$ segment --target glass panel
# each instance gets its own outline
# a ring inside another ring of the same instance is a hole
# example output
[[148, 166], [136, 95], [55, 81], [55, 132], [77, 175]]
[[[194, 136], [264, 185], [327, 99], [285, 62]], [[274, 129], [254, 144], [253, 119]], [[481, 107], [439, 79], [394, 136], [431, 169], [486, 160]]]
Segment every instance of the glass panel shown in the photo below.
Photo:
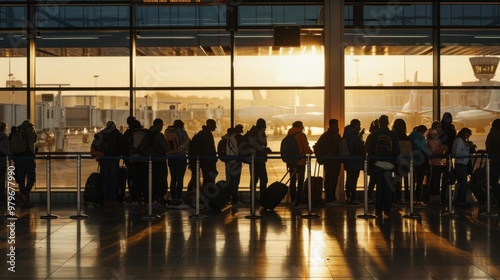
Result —
[[99, 75], [99, 86], [111, 87], [114, 86], [129, 86], [129, 42], [127, 33], [111, 32], [78, 32], [66, 33], [56, 32], [52, 33], [44, 32], [37, 36], [36, 81], [37, 84], [63, 84], [66, 86], [76, 87], [95, 86], [94, 76]]
[[286, 132], [286, 128], [291, 126], [294, 121], [299, 120], [303, 121], [305, 128], [311, 127], [313, 135], [323, 131], [323, 122], [324, 105], [323, 107], [324, 94], [324, 90], [253, 90], [251, 91], [236, 91], [235, 106], [235, 122], [242, 124], [247, 128], [255, 125], [257, 118], [264, 118], [268, 124], [268, 130], [270, 134], [281, 135]]
[[[491, 31], [485, 30], [469, 31], [463, 30], [461, 31], [447, 31], [442, 33], [441, 38], [442, 45], [441, 52], [441, 71], [442, 83], [447, 86], [468, 85], [472, 85], [479, 80], [485, 81], [482, 83], [485, 87], [491, 85], [492, 79], [495, 77], [497, 64], [493, 61], [495, 57], [500, 56], [500, 43], [498, 39], [500, 36], [491, 33]], [[472, 64], [471, 60], [478, 56], [485, 57], [491, 57], [490, 59], [484, 58], [484, 62]]]
[[[345, 123], [347, 124], [353, 119], [360, 119], [362, 128], [364, 128], [367, 133], [371, 122], [383, 114], [388, 115], [391, 123], [397, 118], [405, 119], [409, 134], [415, 125], [423, 124], [429, 126], [432, 122], [432, 90], [418, 90], [409, 88], [404, 90], [387, 90], [383, 89], [365, 90], [346, 90], [345, 101], [346, 110], [345, 117]], [[402, 86], [429, 86], [432, 82], [409, 82], [395, 83], [395, 85]]]
[[225, 133], [230, 124], [230, 109], [229, 91], [206, 91], [137, 91], [134, 96], [135, 102], [135, 116], [144, 126], [149, 128], [155, 118], [161, 118], [165, 125], [171, 125], [175, 119], [180, 119], [184, 121], [186, 130], [190, 136], [199, 131], [206, 122], [207, 119], [215, 119], [217, 123], [217, 130], [213, 133], [220, 136]]
[[137, 17], [136, 26], [141, 27], [166, 27], [189, 26], [226, 26], [226, 5], [195, 6], [163, 5], [144, 5], [137, 7]]
[[379, 30], [379, 32], [363, 34], [348, 30], [345, 37], [348, 44], [345, 50], [345, 86], [370, 86], [381, 85], [388, 86], [407, 81], [413, 81], [415, 75], [418, 71], [419, 80], [432, 81], [432, 55], [431, 36], [430, 31], [403, 31]]
[[184, 86], [191, 87], [214, 86], [230, 86], [230, 58], [229, 37], [227, 33], [209, 32], [141, 32], [137, 40], [137, 86], [143, 87], [164, 86]]
[[390, 4], [388, 5], [367, 5], [363, 6], [363, 23], [368, 26], [403, 26], [432, 25], [432, 5], [420, 5], [406, 4], [402, 5], [396, 4]]
[[[89, 144], [92, 140], [94, 134], [102, 129], [108, 120], [113, 120], [117, 123], [117, 127], [126, 126], [126, 119], [129, 115], [129, 95], [127, 91], [68, 91], [63, 84], [60, 90], [51, 90], [55, 87], [50, 84], [51, 89], [45, 90], [41, 89], [37, 91], [36, 98], [35, 127], [40, 131], [40, 152], [52, 152], [56, 151], [73, 152], [89, 152]], [[44, 88], [42, 84], [39, 88]], [[95, 80], [97, 86], [97, 77]]]
[[0, 119], [8, 124], [9, 127], [21, 124], [27, 117], [27, 102], [26, 97], [27, 69], [26, 46], [26, 33], [0, 33], [0, 75], [5, 83], [1, 88], [10, 88], [10, 90], [0, 91]]
[[25, 22], [26, 14], [26, 7], [10, 6], [0, 6], [0, 28], [25, 28], [26, 26], [26, 20]]
[[441, 7], [441, 24], [449, 26], [499, 26], [500, 22], [500, 4], [443, 4]]
[[304, 25], [318, 25], [319, 22], [323, 20], [319, 18], [321, 14], [320, 13], [321, 6], [310, 5], [306, 6], [295, 5], [291, 6], [248, 6], [240, 6], [238, 12], [240, 26], [271, 25], [285, 24]]
[[500, 92], [497, 88], [496, 90], [484, 88], [486, 89], [456, 90], [447, 90], [441, 93], [441, 104], [442, 102], [441, 112], [450, 112], [453, 118], [453, 122], [458, 132], [463, 127], [468, 127], [474, 132], [470, 140], [474, 142], [479, 149], [484, 149], [486, 136], [491, 127], [491, 122], [499, 116], [494, 112], [500, 112]]
[[95, 5], [83, 6], [42, 5], [44, 6], [36, 6], [36, 24], [38, 28], [55, 27], [79, 28], [98, 27], [125, 27], [129, 26], [129, 6], [99, 6]]
[[240, 32], [235, 36], [236, 52], [234, 63], [235, 75], [235, 86], [324, 86], [324, 50], [322, 44], [322, 32], [306, 32], [308, 35], [301, 35], [301, 47], [273, 47], [273, 37], [272, 33], [264, 31], [257, 32]]

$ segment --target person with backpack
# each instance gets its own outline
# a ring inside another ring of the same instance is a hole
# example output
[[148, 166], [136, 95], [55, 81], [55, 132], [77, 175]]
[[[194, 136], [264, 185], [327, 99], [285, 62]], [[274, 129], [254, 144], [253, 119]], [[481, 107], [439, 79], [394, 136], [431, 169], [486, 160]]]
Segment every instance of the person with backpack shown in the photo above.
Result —
[[389, 119], [387, 115], [381, 115], [379, 118], [379, 129], [372, 133], [372, 136], [370, 142], [370, 147], [368, 151], [369, 160], [369, 164], [376, 182], [377, 187], [376, 196], [376, 211], [379, 216], [383, 213], [387, 216], [390, 214], [392, 202], [392, 196], [395, 186], [391, 175], [396, 164], [397, 159], [400, 154], [398, 139], [395, 133], [389, 129]]
[[467, 174], [468, 176], [467, 167], [468, 163], [470, 160], [470, 150], [469, 139], [472, 135], [472, 131], [468, 127], [463, 127], [457, 134], [455, 141], [454, 140], [451, 153], [455, 160], [455, 168], [456, 180], [459, 185], [455, 202], [457, 207], [464, 208], [468, 208], [472, 206], [466, 202], [467, 184]]
[[104, 207], [118, 207], [119, 205], [116, 200], [117, 199], [118, 177], [120, 156], [121, 156], [120, 142], [122, 139], [122, 135], [116, 127], [116, 123], [111, 120], [106, 123], [106, 127], [99, 132], [95, 134], [94, 139], [91, 145], [91, 153], [95, 158], [99, 165], [101, 176], [101, 182], [104, 201]]
[[311, 155], [315, 152], [309, 147], [309, 143], [306, 135], [303, 131], [305, 127], [301, 121], [295, 121], [292, 126], [288, 131], [287, 135], [292, 135], [295, 139], [298, 150], [299, 156], [296, 161], [291, 162], [287, 162], [287, 168], [290, 172], [291, 179], [290, 180], [290, 192], [291, 198], [293, 202], [292, 207], [297, 208], [305, 208], [308, 206], [302, 203], [302, 195], [305, 176], [306, 160], [306, 155]]
[[446, 164], [446, 160], [443, 156], [447, 151], [447, 146], [442, 144], [439, 139], [438, 129], [440, 129], [440, 125], [439, 121], [434, 121], [431, 126], [427, 133], [427, 139], [426, 139], [429, 150], [430, 176], [430, 180], [428, 180], [428, 185], [430, 197], [430, 202], [437, 204], [441, 203], [446, 204], [447, 186], [440, 186], [442, 174], [448, 171], [445, 170]]
[[[148, 135], [148, 130], [143, 127], [139, 120], [135, 119], [131, 121], [130, 127], [131, 131], [126, 140], [128, 144], [129, 153], [129, 166], [128, 175], [130, 176], [132, 183], [132, 188], [130, 192], [132, 202], [131, 209], [140, 209], [142, 204], [147, 197], [144, 196], [148, 187], [148, 178], [149, 170], [148, 172], [149, 142], [148, 137], [143, 138]], [[140, 151], [141, 143], [144, 138], [145, 144], [142, 146], [146, 149], [144, 151]]]
[[8, 124], [2, 121], [0, 124], [0, 202], [6, 202], [6, 192], [5, 187], [6, 173], [8, 164], [7, 162], [8, 158], [11, 154], [11, 149], [10, 140], [7, 134]]
[[[239, 153], [245, 163], [249, 163], [250, 173], [254, 175], [252, 188], [256, 190], [257, 183], [259, 185], [259, 191], [260, 199], [265, 194], [268, 182], [268, 176], [266, 164], [267, 164], [268, 156], [271, 152], [271, 150], [268, 146], [266, 131], [267, 125], [265, 119], [259, 118], [254, 126], [252, 126], [248, 132], [243, 135], [242, 140], [238, 142], [239, 148]], [[254, 169], [252, 173], [251, 156], [254, 155]]]
[[364, 158], [365, 154], [364, 143], [362, 139], [364, 133], [364, 129], [361, 129], [361, 122], [357, 119], [352, 119], [349, 125], [345, 127], [343, 137], [341, 138], [347, 139], [348, 147], [350, 155], [350, 158], [344, 161], [344, 169], [346, 172], [346, 180], [345, 187], [347, 199], [346, 203], [350, 205], [359, 205], [360, 203], [357, 199], [356, 192], [357, 184], [360, 172], [363, 168]]
[[[149, 129], [149, 133], [151, 149], [152, 167], [152, 209], [163, 209], [166, 205], [165, 197], [168, 187], [167, 178], [168, 174], [167, 159], [166, 157], [170, 149], [163, 133], [163, 120], [157, 118], [153, 120], [153, 125]], [[148, 197], [149, 188], [145, 195]]]
[[171, 207], [178, 209], [186, 209], [189, 207], [183, 202], [182, 197], [183, 183], [187, 165], [186, 155], [189, 147], [190, 139], [184, 128], [185, 124], [182, 120], [178, 119], [173, 122], [173, 125], [166, 128], [165, 131], [165, 136], [170, 149], [168, 156], [168, 163], [171, 179], [170, 183], [171, 197]]
[[235, 128], [227, 128], [227, 134], [223, 136], [219, 142], [218, 147], [218, 151], [219, 159], [225, 163], [226, 183], [230, 190], [229, 192], [231, 197], [230, 202], [233, 207], [238, 207], [239, 198], [238, 194], [238, 190], [241, 176], [241, 172], [242, 164], [238, 157], [238, 143], [236, 138], [237, 132]]
[[410, 133], [409, 137], [412, 144], [413, 153], [414, 180], [414, 186], [412, 186], [416, 192], [414, 204], [419, 205], [426, 205], [430, 199], [428, 187], [423, 185], [424, 179], [428, 172], [429, 168], [429, 149], [426, 141], [424, 136], [428, 129], [425, 125], [419, 125]]
[[[407, 134], [407, 124], [403, 119], [399, 118], [395, 119], [392, 127], [392, 131], [396, 134], [401, 153], [397, 162], [395, 171], [396, 181], [396, 188], [393, 199], [396, 204], [402, 204], [404, 199], [405, 200], [409, 199], [409, 165], [412, 155], [412, 145], [408, 135]], [[403, 193], [403, 183], [404, 185], [404, 196]]]
[[11, 148], [15, 164], [16, 175], [16, 179], [19, 186], [19, 195], [21, 199], [23, 208], [30, 208], [33, 206], [30, 202], [30, 192], [36, 181], [36, 174], [35, 170], [36, 166], [35, 161], [35, 155], [38, 149], [35, 147], [37, 140], [37, 135], [34, 127], [29, 120], [25, 120], [11, 135]]
[[133, 126], [135, 122], [136, 118], [133, 116], [129, 116], [126, 121], [128, 126], [126, 130], [123, 132], [121, 141], [120, 142], [120, 147], [123, 163], [126, 167], [127, 171], [127, 184], [129, 191], [129, 197], [125, 198], [126, 197], [117, 198], [129, 203], [133, 202], [133, 197], [132, 193], [134, 192], [132, 178], [130, 174], [132, 172], [129, 158], [130, 154], [129, 143], [130, 136], [135, 127]]
[[322, 163], [324, 166], [325, 180], [324, 184], [325, 194], [325, 205], [332, 205], [337, 201], [336, 196], [336, 190], [340, 174], [341, 164], [339, 147], [341, 136], [339, 133], [339, 121], [336, 119], [329, 119], [329, 127], [327, 131], [320, 136], [313, 148], [315, 154], [317, 158], [318, 163]]

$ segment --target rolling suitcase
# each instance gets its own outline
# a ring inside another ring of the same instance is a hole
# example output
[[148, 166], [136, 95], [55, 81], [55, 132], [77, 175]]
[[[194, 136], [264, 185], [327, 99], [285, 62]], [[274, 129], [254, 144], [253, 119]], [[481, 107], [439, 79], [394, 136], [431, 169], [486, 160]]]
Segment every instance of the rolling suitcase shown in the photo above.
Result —
[[[291, 180], [289, 178], [286, 183], [283, 183], [284, 178], [288, 175], [289, 171], [287, 172], [280, 181], [277, 181], [268, 186], [265, 193], [261, 194], [260, 205], [267, 210], [272, 210], [281, 202], [288, 192], [288, 188], [286, 184]], [[294, 176], [294, 174], [290, 176]]]
[[[480, 204], [485, 204], [487, 201], [487, 191], [486, 187], [487, 183], [486, 168], [486, 151], [482, 150], [478, 150], [473, 156], [472, 161], [472, 172], [470, 176], [470, 179], [467, 185], [476, 199]], [[492, 203], [496, 201], [494, 191], [490, 186], [490, 202]]]
[[[323, 177], [319, 176], [320, 168], [318, 163], [316, 162], [314, 169], [313, 175], [311, 177], [311, 202], [312, 206], [320, 206], [324, 204], [323, 197], [322, 199], [323, 189]], [[309, 203], [308, 198], [308, 178], [304, 181], [303, 194], [303, 199], [302, 201], [307, 204]]]
[[89, 175], [86, 182], [83, 196], [84, 202], [84, 206], [86, 206], [90, 203], [93, 203], [94, 207], [98, 207], [102, 205], [104, 201], [103, 192], [102, 194], [101, 174], [98, 172], [94, 172]]
[[215, 184], [209, 183], [203, 187], [203, 192], [204, 196], [208, 199], [208, 205], [214, 209], [222, 209], [228, 204], [230, 197], [230, 187], [228, 183], [224, 180], [220, 180]]

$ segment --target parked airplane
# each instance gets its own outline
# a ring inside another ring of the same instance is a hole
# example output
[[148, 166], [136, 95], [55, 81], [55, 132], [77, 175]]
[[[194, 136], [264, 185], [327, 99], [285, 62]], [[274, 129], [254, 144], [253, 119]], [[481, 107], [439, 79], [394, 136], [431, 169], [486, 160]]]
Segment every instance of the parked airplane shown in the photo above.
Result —
[[500, 90], [492, 90], [489, 102], [484, 108], [480, 109], [475, 109], [463, 111], [456, 113], [453, 120], [457, 127], [466, 127], [473, 128], [479, 133], [485, 133], [485, 127], [491, 124], [494, 119], [500, 116]]
[[[322, 106], [299, 106], [301, 107], [285, 106], [261, 105], [259, 106], [244, 108], [240, 109], [237, 122], [242, 122], [255, 123], [255, 120], [261, 117], [267, 118], [271, 126], [285, 127], [290, 126], [295, 120], [301, 120], [306, 127], [324, 127], [324, 111]], [[358, 106], [346, 107], [345, 122], [347, 124], [354, 118], [361, 120], [362, 127], [368, 128], [371, 122], [384, 114], [388, 115], [391, 121], [397, 118], [403, 118], [407, 123], [409, 132], [413, 126], [423, 123], [430, 123], [432, 120], [432, 110], [429, 105], [429, 109], [419, 110], [417, 94], [417, 90], [411, 89], [409, 99], [400, 109], [392, 109], [388, 107]], [[453, 113], [465, 109], [461, 107], [446, 108]], [[413, 85], [417, 85], [418, 72], [415, 72]]]

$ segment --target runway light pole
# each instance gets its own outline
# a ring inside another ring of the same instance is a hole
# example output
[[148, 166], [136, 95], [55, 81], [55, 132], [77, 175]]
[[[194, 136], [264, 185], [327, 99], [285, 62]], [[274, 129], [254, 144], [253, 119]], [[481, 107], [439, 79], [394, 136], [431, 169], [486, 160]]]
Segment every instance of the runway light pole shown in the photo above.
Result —
[[96, 108], [98, 104], [97, 103], [97, 86], [99, 75], [95, 75], [93, 76], [95, 80], [95, 92], [96, 104]]

